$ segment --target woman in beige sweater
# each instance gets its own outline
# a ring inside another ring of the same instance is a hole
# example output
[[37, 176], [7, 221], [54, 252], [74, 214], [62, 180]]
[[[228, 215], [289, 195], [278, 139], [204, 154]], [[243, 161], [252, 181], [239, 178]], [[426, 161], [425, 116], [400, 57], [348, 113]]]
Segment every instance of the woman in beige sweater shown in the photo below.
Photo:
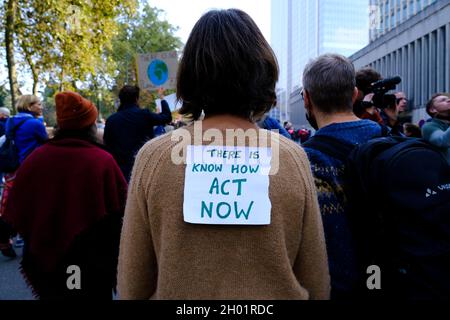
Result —
[[[184, 103], [180, 112], [195, 120], [193, 125], [173, 131], [146, 144], [137, 155], [129, 190], [120, 248], [118, 283], [120, 299], [329, 299], [329, 278], [323, 229], [318, 207], [316, 193], [308, 161], [304, 151], [293, 142], [275, 133], [256, 128], [255, 122], [275, 104], [275, 85], [278, 78], [278, 66], [273, 52], [256, 25], [248, 15], [240, 10], [231, 9], [207, 12], [196, 24], [185, 47], [178, 73], [177, 96]], [[205, 119], [198, 121], [203, 110]]]

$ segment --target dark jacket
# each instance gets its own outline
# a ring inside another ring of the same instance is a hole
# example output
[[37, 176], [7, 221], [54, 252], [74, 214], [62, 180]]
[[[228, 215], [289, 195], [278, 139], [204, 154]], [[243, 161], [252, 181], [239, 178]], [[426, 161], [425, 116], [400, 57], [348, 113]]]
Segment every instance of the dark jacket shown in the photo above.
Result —
[[403, 130], [403, 126], [398, 119], [395, 124], [392, 127], [390, 123], [389, 117], [385, 112], [383, 109], [380, 113], [380, 115], [383, 120], [383, 124], [389, 128], [390, 130], [390, 135], [399, 136], [405, 136]]
[[157, 125], [162, 125], [171, 122], [172, 118], [171, 112], [166, 101], [162, 99], [162, 111], [159, 115], [146, 109], [141, 109], [136, 105], [123, 106], [114, 114], [107, 119], [104, 131], [104, 142], [108, 150], [112, 153], [127, 181], [129, 181], [134, 161], [135, 156], [139, 150], [146, 142], [154, 137], [154, 131], [153, 127]]
[[5, 133], [5, 129], [7, 118], [2, 118], [4, 119], [0, 119], [0, 136], [3, 136]]

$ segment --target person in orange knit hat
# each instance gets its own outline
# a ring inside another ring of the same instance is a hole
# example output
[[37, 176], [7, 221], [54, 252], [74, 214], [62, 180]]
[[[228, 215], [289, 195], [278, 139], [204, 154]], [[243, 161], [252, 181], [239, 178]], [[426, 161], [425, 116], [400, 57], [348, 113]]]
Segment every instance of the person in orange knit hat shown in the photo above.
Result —
[[115, 280], [121, 222], [126, 200], [127, 184], [113, 157], [95, 141], [97, 110], [93, 103], [74, 92], [61, 92], [55, 97], [58, 128], [53, 139], [31, 154], [24, 162], [17, 173], [16, 182], [11, 191], [4, 218], [23, 236], [25, 243], [22, 265], [22, 271], [35, 296], [41, 299], [111, 299]]
[[67, 92], [60, 93], [55, 96], [56, 109], [57, 121], [59, 128], [66, 130], [78, 130], [94, 125], [98, 115], [97, 109], [93, 103], [75, 92], [65, 91]]

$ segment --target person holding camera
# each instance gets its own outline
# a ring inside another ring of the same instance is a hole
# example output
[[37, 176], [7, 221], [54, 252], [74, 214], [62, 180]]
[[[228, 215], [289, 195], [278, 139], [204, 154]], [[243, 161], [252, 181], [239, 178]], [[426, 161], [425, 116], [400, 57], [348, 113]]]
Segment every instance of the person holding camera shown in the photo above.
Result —
[[378, 110], [372, 100], [374, 96], [372, 84], [382, 79], [381, 75], [375, 70], [371, 68], [362, 68], [356, 72], [356, 86], [358, 90], [358, 94], [355, 102], [353, 106], [353, 112], [358, 118], [363, 119], [371, 120], [380, 124], [383, 124], [383, 120], [380, 115]]
[[356, 77], [357, 87], [359, 91], [358, 98], [354, 105], [354, 111], [357, 116], [362, 119], [368, 119], [376, 122], [387, 129], [390, 135], [403, 136], [403, 127], [398, 118], [399, 113], [404, 111], [407, 101], [403, 92], [399, 92], [395, 94], [387, 94], [388, 91], [395, 89], [396, 85], [401, 82], [401, 78], [397, 76], [389, 78], [382, 79], [380, 74], [371, 68], [363, 68], [357, 72]]

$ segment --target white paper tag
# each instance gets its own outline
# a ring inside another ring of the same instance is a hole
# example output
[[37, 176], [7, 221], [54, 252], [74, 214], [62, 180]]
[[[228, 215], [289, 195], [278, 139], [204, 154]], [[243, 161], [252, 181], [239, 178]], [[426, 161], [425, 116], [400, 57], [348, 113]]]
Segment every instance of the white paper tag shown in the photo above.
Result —
[[231, 225], [269, 225], [271, 221], [271, 203], [269, 197], [269, 176], [271, 157], [271, 148], [212, 146], [195, 146], [189, 145], [187, 150], [183, 212], [185, 222], [196, 224]]

